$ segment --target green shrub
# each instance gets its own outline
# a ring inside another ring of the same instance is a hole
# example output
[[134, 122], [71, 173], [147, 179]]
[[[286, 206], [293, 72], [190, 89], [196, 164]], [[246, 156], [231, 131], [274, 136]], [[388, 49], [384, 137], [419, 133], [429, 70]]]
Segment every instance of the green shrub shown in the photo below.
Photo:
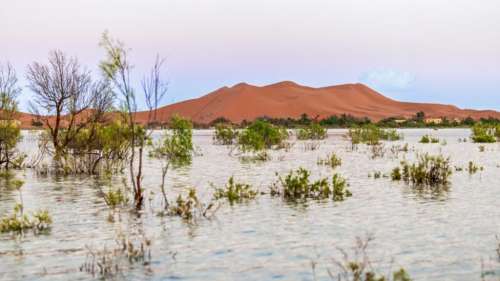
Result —
[[213, 138], [215, 144], [226, 145], [231, 145], [235, 142], [238, 135], [238, 133], [234, 128], [233, 130], [232, 126], [224, 123], [219, 123], [215, 125], [215, 132]]
[[8, 169], [12, 167], [17, 168], [21, 165], [23, 160], [24, 160], [24, 156], [20, 155], [19, 154], [16, 149], [17, 144], [21, 141], [22, 137], [20, 127], [14, 121], [8, 120], [0, 120], [0, 169], [3, 168]]
[[313, 123], [315, 122], [311, 123], [307, 126], [299, 129], [297, 133], [297, 139], [302, 140], [321, 140], [326, 138], [327, 136], [327, 130], [320, 125], [319, 123]]
[[333, 201], [343, 201], [347, 197], [352, 196], [351, 192], [346, 188], [347, 184], [345, 179], [343, 179], [339, 174], [334, 174], [331, 183], [329, 181], [327, 177], [310, 183], [310, 172], [300, 167], [298, 170], [290, 172], [285, 178], [279, 177], [278, 181], [271, 186], [271, 196], [281, 196], [286, 200], [297, 201], [295, 200], [316, 199], [327, 199], [331, 197]]
[[497, 126], [489, 126], [484, 124], [478, 123], [472, 127], [472, 135], [471, 137], [474, 143], [493, 143], [497, 141], [498, 140], [496, 139], [500, 137], [500, 128]]
[[257, 120], [246, 128], [239, 134], [238, 139], [238, 145], [241, 151], [246, 152], [248, 151], [253, 152], [259, 152], [268, 149], [278, 148], [283, 147], [283, 144], [289, 136], [287, 131], [285, 128], [276, 126], [262, 120]]
[[393, 180], [403, 180], [408, 183], [411, 183], [415, 186], [437, 186], [449, 184], [449, 178], [452, 173], [449, 158], [445, 159], [442, 155], [436, 156], [431, 156], [428, 154], [419, 155], [417, 162], [412, 164], [402, 161], [400, 167], [394, 168], [392, 176]]
[[334, 153], [329, 154], [326, 159], [318, 159], [317, 164], [320, 165], [330, 166], [333, 169], [339, 166], [341, 166], [342, 162], [342, 160]]
[[111, 189], [107, 191], [109, 192], [104, 193], [104, 199], [107, 205], [113, 209], [121, 205], [126, 205], [129, 201], [128, 197], [127, 197], [126, 193], [123, 192], [122, 189]]
[[29, 229], [32, 229], [36, 232], [42, 231], [48, 229], [52, 223], [52, 219], [47, 210], [41, 210], [33, 214], [32, 219], [23, 213], [23, 208], [22, 204], [15, 204], [14, 211], [12, 215], [7, 215], [0, 219], [0, 232], [23, 232]]
[[435, 143], [439, 143], [439, 138], [437, 138], [427, 135], [423, 135], [425, 136], [422, 136], [419, 142], [423, 144]]
[[380, 142], [380, 140], [394, 141], [402, 139], [402, 135], [398, 134], [396, 130], [392, 129], [393, 130], [384, 130], [372, 124], [369, 124], [362, 127], [360, 127], [349, 129], [348, 136], [350, 139], [353, 146], [360, 143], [364, 143], [370, 145], [378, 145]]
[[214, 207], [213, 203], [208, 204], [208, 206], [200, 202], [199, 198], [197, 196], [195, 188], [189, 190], [188, 195], [184, 198], [180, 193], [178, 196], [174, 204], [169, 207], [167, 214], [171, 216], [177, 216], [187, 221], [191, 221], [201, 217], [209, 218], [209, 211]]
[[253, 190], [250, 185], [246, 184], [240, 183], [235, 182], [233, 177], [230, 177], [227, 184], [224, 188], [216, 188], [214, 195], [214, 199], [217, 200], [225, 198], [228, 200], [231, 205], [236, 202], [240, 202], [253, 199], [257, 196], [257, 191]]
[[192, 141], [192, 123], [188, 120], [178, 116], [174, 116], [171, 120], [170, 125], [170, 131], [165, 134], [159, 144], [155, 146], [150, 155], [153, 157], [158, 158], [165, 159], [168, 163], [177, 167], [187, 165], [191, 163], [193, 151], [194, 149]]

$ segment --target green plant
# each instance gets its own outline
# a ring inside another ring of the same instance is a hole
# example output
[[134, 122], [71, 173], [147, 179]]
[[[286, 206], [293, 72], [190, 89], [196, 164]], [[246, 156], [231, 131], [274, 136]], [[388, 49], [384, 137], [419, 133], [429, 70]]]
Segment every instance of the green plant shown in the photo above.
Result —
[[424, 144], [433, 143], [439, 143], [439, 138], [437, 138], [427, 135], [423, 135], [425, 136], [422, 136], [419, 142]]
[[328, 155], [327, 158], [323, 159], [318, 159], [317, 164], [320, 165], [330, 166], [333, 169], [339, 166], [341, 166], [342, 162], [341, 158], [340, 158], [334, 153], [332, 153]]
[[257, 196], [257, 191], [253, 190], [250, 185], [241, 183], [234, 182], [234, 177], [230, 177], [227, 184], [224, 188], [216, 188], [214, 195], [214, 199], [217, 200], [226, 198], [232, 206], [235, 202], [240, 202], [253, 199]]
[[7, 215], [0, 219], [0, 232], [17, 232], [21, 233], [29, 229], [33, 229], [36, 233], [44, 230], [49, 229], [52, 222], [52, 219], [47, 210], [41, 210], [33, 214], [32, 218], [29, 218], [23, 211], [23, 204], [16, 204], [12, 215]]
[[361, 143], [365, 143], [369, 145], [378, 145], [380, 142], [380, 140], [394, 141], [402, 139], [402, 135], [397, 133], [397, 131], [393, 129], [391, 130], [385, 130], [378, 127], [372, 124], [368, 124], [361, 127], [357, 127], [355, 128], [349, 129], [348, 136], [350, 139], [353, 147], [357, 144]]
[[452, 173], [450, 166], [450, 160], [440, 155], [436, 156], [431, 156], [428, 154], [419, 155], [417, 163], [410, 164], [405, 161], [401, 162], [401, 167], [396, 167], [393, 171], [392, 176], [393, 180], [403, 180], [408, 183], [411, 183], [415, 186], [437, 186], [449, 184], [449, 178]]
[[121, 205], [126, 205], [129, 201], [128, 197], [127, 197], [126, 193], [123, 192], [122, 189], [109, 189], [108, 192], [104, 193], [104, 199], [107, 205], [113, 209]]
[[476, 173], [480, 170], [481, 171], [483, 171], [484, 168], [481, 165], [481, 167], [477, 165], [472, 161], [469, 161], [468, 165], [468, 169], [467, 170], [471, 175]]
[[290, 171], [288, 175], [283, 178], [280, 175], [278, 179], [271, 187], [271, 196], [281, 196], [286, 200], [294, 201], [298, 200], [315, 199], [327, 199], [331, 197], [333, 201], [343, 201], [347, 197], [352, 196], [352, 193], [346, 188], [347, 184], [345, 179], [335, 173], [332, 178], [331, 185], [327, 177], [313, 182], [310, 181], [310, 172], [300, 167], [297, 171]]
[[411, 278], [404, 268], [401, 268], [390, 275], [386, 276], [379, 274], [373, 269], [373, 265], [368, 255], [367, 251], [369, 243], [374, 239], [370, 237], [363, 239], [357, 237], [355, 245], [352, 253], [342, 249], [338, 249], [341, 253], [341, 259], [333, 258], [332, 266], [326, 268], [331, 279], [331, 280], [342, 281], [411, 281]]
[[178, 216], [187, 221], [191, 221], [200, 217], [208, 218], [210, 214], [208, 212], [214, 208], [214, 204], [212, 202], [205, 207], [205, 205], [201, 203], [197, 196], [195, 189], [190, 189], [186, 198], [179, 194], [174, 204], [169, 207], [167, 214], [171, 216]]
[[161, 159], [163, 160], [162, 173], [161, 189], [166, 208], [168, 208], [168, 202], [165, 190], [165, 179], [170, 166], [177, 167], [185, 166], [191, 164], [194, 147], [192, 141], [192, 122], [179, 116], [173, 116], [170, 123], [170, 128], [171, 132], [164, 135], [162, 140], [154, 147], [150, 154], [150, 156]]
[[326, 138], [327, 136], [327, 130], [320, 125], [319, 123], [313, 122], [307, 126], [299, 129], [297, 133], [297, 139], [302, 140], [321, 140]]
[[500, 128], [497, 126], [491, 126], [479, 123], [476, 123], [472, 128], [472, 135], [471, 137], [474, 143], [492, 143], [496, 142], [496, 141], [499, 136], [500, 132]]
[[213, 138], [215, 144], [226, 145], [233, 145], [236, 140], [238, 136], [238, 132], [230, 125], [225, 123], [219, 123], [215, 125], [215, 132]]
[[246, 152], [248, 151], [253, 152], [259, 152], [268, 149], [278, 148], [282, 147], [284, 141], [289, 137], [288, 133], [286, 129], [282, 127], [275, 126], [265, 121], [261, 120], [257, 120], [242, 131], [238, 136], [238, 145], [241, 151]]

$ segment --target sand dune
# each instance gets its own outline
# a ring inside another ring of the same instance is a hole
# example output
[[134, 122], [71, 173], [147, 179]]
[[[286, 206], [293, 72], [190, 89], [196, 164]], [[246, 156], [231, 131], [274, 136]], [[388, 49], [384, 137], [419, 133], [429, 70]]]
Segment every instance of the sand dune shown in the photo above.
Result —
[[[177, 103], [160, 108], [157, 113], [158, 120], [166, 121], [175, 113], [189, 118], [196, 123], [206, 124], [219, 117], [224, 117], [236, 123], [246, 120], [253, 120], [262, 116], [287, 118], [288, 117], [297, 118], [304, 113], [312, 117], [324, 118], [332, 115], [349, 114], [358, 117], [367, 117], [373, 120], [378, 120], [389, 117], [413, 117], [416, 112], [423, 111], [430, 117], [465, 118], [469, 116], [476, 119], [483, 117], [490, 117], [500, 118], [500, 112], [488, 110], [464, 110], [452, 105], [433, 104], [402, 102], [388, 98], [368, 87], [362, 84], [348, 84], [318, 88], [307, 87], [288, 81], [278, 83], [260, 87], [242, 83], [236, 85], [232, 87], [224, 87], [202, 97]], [[143, 121], [147, 120], [147, 113], [141, 112], [137, 115], [139, 120]]]

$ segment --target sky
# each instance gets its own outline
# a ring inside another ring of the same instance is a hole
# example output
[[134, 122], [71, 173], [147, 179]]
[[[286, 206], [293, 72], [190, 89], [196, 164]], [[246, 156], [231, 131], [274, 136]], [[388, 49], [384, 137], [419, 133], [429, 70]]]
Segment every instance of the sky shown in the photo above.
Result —
[[125, 43], [131, 50], [131, 58], [134, 65], [133, 78], [137, 85], [158, 54], [166, 59], [164, 77], [169, 83], [169, 91], [164, 103], [171, 103], [201, 96], [219, 88], [243, 82], [258, 85], [263, 85], [285, 80], [316, 87], [347, 83], [364, 83], [391, 98], [408, 101], [454, 104], [464, 108], [491, 109], [500, 110], [500, 2], [495, 0], [251, 0], [32, 0], [0, 0], [0, 62], [8, 61], [15, 66], [24, 90], [20, 98], [21, 109], [26, 108], [31, 96], [25, 78], [26, 66], [34, 61], [46, 62], [49, 51], [57, 49], [77, 58], [98, 76], [97, 66], [104, 53], [97, 43], [105, 30]]

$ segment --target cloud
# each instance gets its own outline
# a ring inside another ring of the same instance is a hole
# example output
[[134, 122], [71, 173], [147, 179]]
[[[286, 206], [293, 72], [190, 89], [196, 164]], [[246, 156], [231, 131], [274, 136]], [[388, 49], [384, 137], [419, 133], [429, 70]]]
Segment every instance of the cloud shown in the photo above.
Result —
[[407, 91], [411, 89], [415, 80], [415, 75], [409, 72], [404, 72], [392, 69], [380, 68], [363, 73], [359, 78], [360, 82], [364, 83], [371, 87], [375, 88], [379, 90], [388, 91]]

